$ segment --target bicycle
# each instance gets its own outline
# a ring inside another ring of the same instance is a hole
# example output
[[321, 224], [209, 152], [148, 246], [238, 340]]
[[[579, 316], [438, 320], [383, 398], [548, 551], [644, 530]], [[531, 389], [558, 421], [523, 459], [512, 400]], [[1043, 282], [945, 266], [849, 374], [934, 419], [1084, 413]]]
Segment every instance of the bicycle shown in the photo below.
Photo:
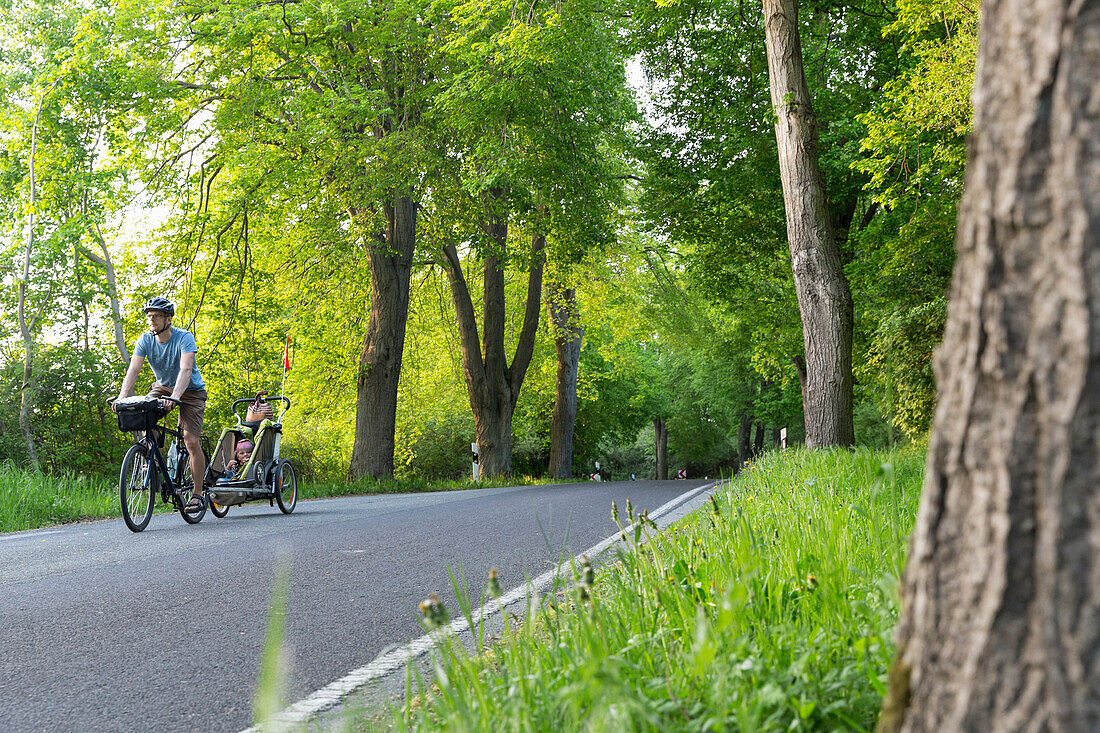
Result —
[[[159, 420], [169, 413], [156, 398], [136, 397], [117, 401], [118, 428], [125, 432], [138, 432], [142, 434], [128, 450], [123, 460], [120, 473], [119, 492], [122, 515], [127, 527], [134, 533], [141, 532], [147, 527], [153, 512], [156, 493], [160, 492], [163, 503], [172, 503], [187, 524], [197, 524], [205, 517], [207, 502], [203, 502], [200, 510], [188, 512], [185, 508], [195, 492], [187, 447], [182, 439], [182, 432], [159, 424]], [[161, 452], [165, 434], [174, 437], [166, 458]], [[163, 398], [179, 404], [171, 396]], [[108, 404], [116, 401], [109, 398]]]

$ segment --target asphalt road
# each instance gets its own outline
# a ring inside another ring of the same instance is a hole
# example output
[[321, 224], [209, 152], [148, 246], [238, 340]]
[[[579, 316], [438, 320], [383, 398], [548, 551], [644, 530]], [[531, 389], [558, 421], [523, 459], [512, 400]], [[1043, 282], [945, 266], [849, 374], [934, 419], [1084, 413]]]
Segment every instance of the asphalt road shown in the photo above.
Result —
[[700, 484], [692, 481], [640, 481], [557, 485], [302, 501], [293, 515], [285, 516], [265, 504], [231, 508], [228, 518], [218, 520], [208, 513], [200, 525], [187, 526], [178, 515], [155, 515], [146, 531], [133, 535], [116, 519], [0, 536], [0, 731], [238, 731], [249, 726], [274, 577], [278, 563], [289, 562], [291, 581], [286, 623], [290, 670], [285, 697], [291, 703], [366, 664], [387, 649], [422, 635], [417, 604], [434, 591], [456, 612], [448, 569], [464, 572], [476, 601], [493, 566], [507, 591], [617, 531], [610, 517], [611, 500], [652, 510]]

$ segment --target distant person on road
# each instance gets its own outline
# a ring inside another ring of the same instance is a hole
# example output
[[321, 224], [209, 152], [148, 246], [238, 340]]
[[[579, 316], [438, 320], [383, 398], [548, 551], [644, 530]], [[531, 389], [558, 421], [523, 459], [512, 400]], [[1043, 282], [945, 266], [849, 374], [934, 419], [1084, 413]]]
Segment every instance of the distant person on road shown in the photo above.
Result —
[[196, 364], [197, 346], [192, 332], [171, 325], [175, 310], [174, 303], [163, 297], [155, 297], [148, 300], [143, 310], [149, 329], [138, 338], [118, 398], [125, 399], [131, 395], [144, 364], [147, 359], [156, 380], [147, 396], [159, 399], [163, 408], [170, 412], [178, 404], [180, 408], [178, 421], [188, 453], [194, 484], [194, 491], [185, 508], [188, 512], [200, 512], [205, 505], [202, 485], [206, 465], [200, 439], [207, 397], [205, 386]]

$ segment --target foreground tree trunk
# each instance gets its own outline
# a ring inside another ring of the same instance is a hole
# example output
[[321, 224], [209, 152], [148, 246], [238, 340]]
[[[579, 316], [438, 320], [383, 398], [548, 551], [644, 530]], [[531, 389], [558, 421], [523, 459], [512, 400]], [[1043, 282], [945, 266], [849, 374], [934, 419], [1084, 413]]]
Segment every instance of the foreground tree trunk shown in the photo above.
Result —
[[[480, 472], [485, 476], [509, 475], [512, 471], [512, 421], [516, 404], [533, 353], [541, 306], [544, 236], [536, 235], [532, 241], [528, 288], [524, 320], [511, 364], [507, 360], [505, 349], [506, 308], [504, 270], [501, 262], [506, 262], [508, 229], [507, 219], [502, 214], [493, 214], [483, 227], [495, 243], [494, 251], [485, 257], [483, 281], [483, 333], [480, 345], [472, 301], [455, 245], [444, 246], [444, 264], [450, 282], [457, 315], [464, 369], [479, 451]], [[499, 199], [504, 192], [496, 192], [493, 196]]]
[[382, 241], [369, 251], [371, 299], [368, 327], [362, 346], [357, 384], [355, 435], [349, 470], [350, 479], [366, 477], [387, 478], [393, 476], [397, 397], [408, 313], [409, 286], [416, 233], [416, 203], [408, 197], [399, 197], [383, 207], [388, 226]]
[[1059, 1], [991, 0], [983, 4], [971, 154], [957, 232], [958, 251], [944, 341], [936, 361], [940, 397], [929, 447], [923, 496], [904, 577], [898, 647], [880, 722], [880, 731], [1091, 731], [1100, 730], [1100, 561], [1100, 443], [1100, 74], [1100, 4]]
[[555, 400], [551, 423], [551, 444], [549, 466], [549, 473], [552, 478], [563, 479], [572, 477], [573, 440], [577, 409], [577, 386], [579, 363], [584, 327], [579, 324], [575, 289], [563, 287], [555, 283], [548, 287], [548, 307], [553, 328], [557, 366]]
[[775, 127], [793, 273], [803, 328], [806, 374], [801, 374], [807, 447], [851, 446], [855, 442], [852, 414], [852, 358], [853, 307], [849, 286], [841, 263], [818, 161], [816, 118], [804, 74], [801, 44], [797, 22], [798, 0], [763, 0], [771, 97], [776, 117]]

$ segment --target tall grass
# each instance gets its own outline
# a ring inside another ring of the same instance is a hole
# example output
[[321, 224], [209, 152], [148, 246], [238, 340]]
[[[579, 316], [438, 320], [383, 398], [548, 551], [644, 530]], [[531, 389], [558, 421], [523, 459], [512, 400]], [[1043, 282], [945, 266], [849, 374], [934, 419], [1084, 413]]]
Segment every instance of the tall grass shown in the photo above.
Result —
[[8, 461], [0, 464], [0, 532], [17, 531], [105, 516], [120, 516], [117, 479], [70, 473], [58, 475], [46, 475], [20, 468]]
[[[580, 569], [574, 591], [545, 599], [532, 622], [507, 629], [502, 640], [471, 655], [457, 640], [444, 641], [437, 653], [431, 685], [415, 676], [408, 700], [392, 717], [395, 730], [502, 731], [549, 731], [868, 730], [874, 725], [892, 652], [890, 633], [897, 620], [897, 583], [919, 496], [923, 457], [920, 451], [792, 451], [769, 455], [743, 473], [702, 511], [643, 544], [629, 533], [617, 561], [588, 583]], [[637, 520], [632, 509], [619, 520], [624, 524]]]
[[253, 707], [253, 720], [256, 728], [263, 732], [283, 730], [276, 717], [283, 707], [283, 687], [287, 674], [288, 661], [285, 645], [285, 620], [290, 581], [290, 560], [284, 556], [277, 565], [258, 684]]

